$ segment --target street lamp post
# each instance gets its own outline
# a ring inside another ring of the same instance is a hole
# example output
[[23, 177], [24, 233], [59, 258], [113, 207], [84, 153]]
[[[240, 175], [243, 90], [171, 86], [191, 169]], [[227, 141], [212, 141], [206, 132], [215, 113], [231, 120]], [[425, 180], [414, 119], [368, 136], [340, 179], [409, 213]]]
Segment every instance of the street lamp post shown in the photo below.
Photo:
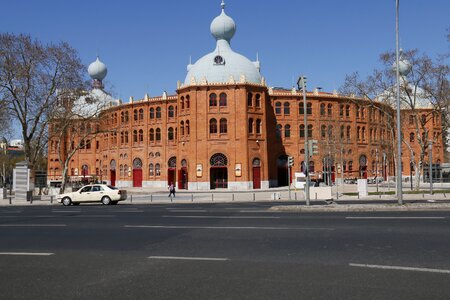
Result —
[[307, 112], [306, 89], [306, 76], [300, 76], [297, 82], [298, 88], [300, 91], [301, 89], [303, 94], [304, 118], [304, 128], [305, 132], [304, 137], [305, 141], [304, 142], [305, 158], [304, 160], [306, 168], [305, 172], [306, 172], [305, 192], [305, 196], [306, 204], [308, 207], [310, 204], [310, 182], [309, 175], [310, 177], [309, 170], [309, 162], [308, 139], [308, 134], [307, 127], [308, 129], [307, 120]]
[[397, 107], [397, 192], [398, 204], [403, 205], [402, 183], [402, 143], [401, 120], [400, 95], [400, 75], [403, 76], [407, 75], [411, 69], [411, 66], [408, 61], [404, 60], [400, 61], [399, 38], [399, 0], [396, 0], [396, 61], [395, 66], [397, 86], [397, 97], [396, 101]]

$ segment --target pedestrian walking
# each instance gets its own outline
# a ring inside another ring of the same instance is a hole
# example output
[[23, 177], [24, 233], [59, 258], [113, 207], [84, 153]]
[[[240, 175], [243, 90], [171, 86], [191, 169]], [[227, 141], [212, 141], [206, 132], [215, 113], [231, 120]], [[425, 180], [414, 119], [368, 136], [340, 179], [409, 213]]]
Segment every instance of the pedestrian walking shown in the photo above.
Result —
[[171, 183], [168, 188], [169, 188], [169, 193], [168, 197], [171, 197], [172, 194], [174, 198], [175, 196], [175, 187], [173, 183]]

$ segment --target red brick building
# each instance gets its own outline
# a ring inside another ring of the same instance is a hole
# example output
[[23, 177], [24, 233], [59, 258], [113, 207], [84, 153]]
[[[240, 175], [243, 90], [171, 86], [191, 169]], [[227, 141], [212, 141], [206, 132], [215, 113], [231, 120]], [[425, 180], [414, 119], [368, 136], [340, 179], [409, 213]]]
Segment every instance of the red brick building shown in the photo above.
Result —
[[[292, 155], [295, 161], [291, 174], [300, 171], [304, 155], [304, 136], [317, 141], [319, 148], [318, 154], [311, 156], [309, 169], [312, 177], [323, 180], [329, 179], [333, 181], [339, 178], [383, 177], [394, 176], [395, 130], [395, 109], [385, 103], [315, 91], [307, 93], [307, 106], [303, 106], [302, 92], [296, 90], [276, 89], [268, 87], [260, 73], [260, 63], [251, 61], [231, 49], [230, 41], [235, 32], [235, 22], [225, 14], [223, 5], [221, 14], [211, 23], [211, 31], [217, 42], [216, 49], [189, 66], [185, 82], [178, 84], [177, 94], [151, 98], [146, 95], [143, 99], [113, 106], [103, 111], [102, 115], [109, 132], [100, 135], [87, 146], [77, 152], [71, 161], [69, 174], [72, 180], [94, 177], [120, 187], [141, 186], [165, 188], [173, 181], [179, 189], [202, 190], [221, 188], [245, 190], [288, 185], [287, 158]], [[443, 159], [442, 130], [439, 115], [432, 114], [433, 108], [421, 107], [419, 112], [426, 115], [424, 123], [428, 131], [434, 133], [433, 161], [438, 162]], [[49, 144], [48, 180], [57, 181], [61, 179], [61, 169], [52, 140]], [[102, 90], [101, 80], [106, 76], [106, 68], [95, 61], [89, 69], [96, 90]], [[403, 110], [404, 136], [415, 132], [410, 119], [411, 111]], [[404, 144], [404, 166], [409, 166], [409, 151]], [[302, 123], [306, 112], [308, 119], [307, 129]], [[67, 145], [78, 137], [67, 136]], [[409, 145], [419, 147], [412, 136]], [[409, 168], [405, 167], [403, 173], [409, 175]]]

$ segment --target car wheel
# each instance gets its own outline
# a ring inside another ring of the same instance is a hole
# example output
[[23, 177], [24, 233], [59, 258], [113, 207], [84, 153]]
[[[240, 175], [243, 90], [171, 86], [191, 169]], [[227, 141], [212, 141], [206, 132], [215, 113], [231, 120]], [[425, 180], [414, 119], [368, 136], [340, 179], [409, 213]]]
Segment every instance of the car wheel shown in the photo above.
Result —
[[62, 203], [64, 206], [68, 206], [71, 205], [72, 202], [70, 198], [68, 197], [66, 197], [62, 199]]
[[111, 204], [111, 199], [109, 197], [105, 196], [103, 197], [102, 197], [101, 201], [103, 205], [107, 205]]

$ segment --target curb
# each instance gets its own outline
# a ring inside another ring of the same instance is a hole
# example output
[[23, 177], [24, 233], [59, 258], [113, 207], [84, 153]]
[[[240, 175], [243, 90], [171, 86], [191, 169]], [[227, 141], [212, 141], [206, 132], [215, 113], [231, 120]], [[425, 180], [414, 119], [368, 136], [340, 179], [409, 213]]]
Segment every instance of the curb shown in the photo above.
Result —
[[437, 205], [433, 204], [417, 205], [408, 205], [408, 204], [400, 206], [396, 205], [362, 205], [358, 204], [352, 205], [338, 205], [334, 204], [332, 205], [302, 206], [274, 206], [268, 209], [268, 211], [277, 212], [378, 212], [397, 212], [420, 211], [450, 211], [450, 204], [445, 204]]

